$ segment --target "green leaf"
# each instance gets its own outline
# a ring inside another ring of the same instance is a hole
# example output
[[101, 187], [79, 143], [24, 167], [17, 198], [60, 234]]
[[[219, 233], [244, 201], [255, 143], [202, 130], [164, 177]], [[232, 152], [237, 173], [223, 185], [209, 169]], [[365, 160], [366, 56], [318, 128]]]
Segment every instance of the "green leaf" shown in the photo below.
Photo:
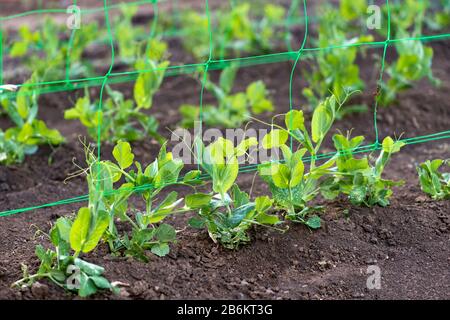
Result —
[[305, 224], [309, 227], [313, 229], [317, 229], [321, 227], [321, 220], [319, 216], [315, 215], [313, 215], [307, 219]]
[[229, 93], [231, 91], [236, 75], [238, 68], [237, 66], [232, 66], [225, 68], [221, 73], [219, 81], [219, 84], [222, 89], [225, 93]]
[[240, 157], [241, 156], [245, 155], [247, 151], [250, 147], [257, 146], [258, 144], [258, 140], [254, 137], [249, 137], [251, 138], [244, 139], [236, 148], [236, 156]]
[[188, 224], [192, 227], [197, 229], [201, 229], [205, 226], [205, 222], [204, 220], [200, 218], [193, 217], [188, 220]]
[[115, 159], [119, 165], [121, 169], [125, 169], [129, 167], [133, 164], [134, 156], [134, 155], [131, 150], [131, 147], [129, 143], [125, 141], [119, 141], [116, 145], [113, 150], [113, 155]]
[[330, 128], [333, 120], [332, 115], [328, 111], [323, 102], [322, 104], [317, 107], [314, 112], [311, 124], [312, 139], [316, 144], [323, 139]]
[[154, 254], [160, 257], [162, 257], [168, 254], [170, 251], [169, 245], [166, 243], [162, 243], [152, 246], [151, 251]]
[[301, 160], [297, 162], [297, 163], [292, 171], [291, 176], [291, 178], [289, 182], [289, 186], [292, 188], [296, 186], [302, 181], [304, 172], [304, 165], [302, 161]]
[[106, 278], [99, 276], [91, 276], [90, 278], [94, 283], [97, 288], [104, 289], [109, 289], [111, 288], [111, 284], [110, 283]]
[[17, 110], [22, 119], [27, 119], [31, 106], [31, 96], [30, 98], [31, 91], [26, 86], [22, 86], [17, 93], [17, 100], [16, 98], [17, 106]]
[[188, 208], [195, 209], [201, 208], [206, 206], [210, 204], [212, 197], [212, 196], [208, 194], [196, 193], [198, 194], [193, 194], [187, 195], [185, 199], [186, 205]]
[[382, 147], [383, 151], [390, 154], [395, 153], [400, 151], [401, 147], [402, 147], [406, 144], [404, 142], [398, 141], [394, 142], [394, 141], [391, 137], [387, 137], [383, 140], [382, 145]]
[[249, 196], [245, 191], [241, 191], [239, 188], [237, 184], [234, 184], [231, 189], [231, 194], [233, 202], [235, 207], [239, 207], [245, 204], [249, 203]]
[[163, 242], [168, 242], [175, 241], [176, 239], [176, 232], [174, 228], [170, 225], [166, 224], [162, 224], [156, 229], [155, 236], [155, 237], [158, 241]]
[[272, 175], [273, 183], [279, 188], [287, 188], [289, 187], [290, 177], [290, 171], [286, 164], [273, 164], [272, 167]]
[[261, 213], [257, 215], [256, 220], [258, 223], [266, 225], [273, 225], [277, 224], [281, 222], [278, 216], [274, 215], [270, 215], [265, 213]]
[[55, 225], [58, 230], [60, 236], [65, 242], [69, 243], [70, 241], [70, 232], [72, 227], [72, 223], [68, 218], [62, 217], [56, 221], [56, 225]]
[[76, 252], [80, 252], [83, 248], [83, 246], [87, 239], [91, 221], [91, 213], [88, 207], [84, 207], [79, 209], [77, 216], [72, 226], [70, 233], [70, 244], [72, 249]]
[[192, 170], [185, 174], [183, 178], [183, 182], [188, 184], [192, 184], [194, 183], [199, 184], [202, 182], [198, 180], [200, 179], [201, 171], [199, 170]]
[[251, 211], [255, 209], [255, 203], [248, 203], [246, 204], [241, 206], [236, 209], [234, 209], [231, 216], [228, 220], [228, 224], [229, 223], [231, 227], [235, 227], [239, 225], [242, 221]]
[[257, 212], [261, 213], [265, 212], [271, 208], [273, 204], [273, 200], [271, 199], [267, 196], [260, 196], [255, 199], [255, 208]]
[[91, 251], [95, 248], [102, 237], [105, 231], [109, 225], [109, 215], [106, 211], [100, 210], [96, 219], [94, 228], [93, 229], [89, 234], [89, 236], [82, 248], [82, 252], [87, 253]]
[[77, 257], [74, 261], [75, 266], [79, 267], [82, 272], [90, 276], [101, 276], [104, 272], [105, 271], [103, 267], [97, 265], [83, 260], [78, 258]]
[[265, 135], [262, 142], [263, 148], [268, 149], [276, 148], [281, 146], [281, 145], [285, 144], [288, 139], [289, 135], [286, 131], [278, 129], [275, 129]]
[[80, 287], [78, 293], [80, 297], [87, 297], [97, 292], [97, 289], [94, 282], [87, 276], [83, 273], [81, 273], [80, 276]]
[[285, 116], [285, 120], [286, 128], [289, 130], [297, 130], [295, 129], [303, 130], [305, 129], [304, 122], [304, 116], [302, 111], [296, 110], [290, 110]]
[[[217, 173], [213, 176], [213, 190], [216, 192], [223, 194], [227, 192], [233, 185], [237, 178], [239, 171], [239, 165], [237, 157], [233, 156], [229, 160], [226, 165], [220, 167], [216, 167], [216, 170], [213, 170]], [[216, 179], [214, 176], [217, 176]]]

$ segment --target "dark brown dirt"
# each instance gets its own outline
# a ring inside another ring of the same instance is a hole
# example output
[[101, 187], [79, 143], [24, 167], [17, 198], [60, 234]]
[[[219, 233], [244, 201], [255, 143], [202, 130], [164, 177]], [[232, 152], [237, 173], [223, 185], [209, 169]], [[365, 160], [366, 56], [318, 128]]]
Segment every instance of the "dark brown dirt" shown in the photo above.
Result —
[[[206, 232], [187, 229], [179, 233], [178, 242], [172, 246], [170, 254], [163, 258], [152, 257], [150, 263], [112, 257], [104, 244], [85, 259], [105, 267], [108, 279], [128, 284], [121, 297], [106, 293], [96, 294], [95, 299], [220, 299], [450, 299], [450, 203], [430, 201], [419, 189], [415, 168], [416, 164], [427, 159], [450, 157], [450, 145], [447, 139], [435, 142], [405, 147], [392, 161], [386, 171], [386, 177], [406, 180], [405, 186], [396, 189], [390, 206], [386, 208], [359, 208], [351, 206], [343, 199], [325, 204], [324, 225], [319, 231], [313, 232], [302, 226], [290, 224], [290, 230], [283, 234], [259, 227], [252, 231], [253, 242], [237, 251], [229, 251], [215, 245], [207, 236]], [[77, 136], [86, 134], [82, 126], [75, 122], [63, 121], [64, 110], [83, 92], [42, 95], [40, 115], [51, 127], [59, 129], [67, 138], [68, 143], [54, 150], [47, 147], [41, 148], [37, 155], [27, 158], [23, 166], [0, 167], [0, 211], [37, 205], [86, 194], [86, 185], [82, 177], [63, 182], [68, 174], [76, 170], [72, 160], [82, 165], [83, 152]], [[77, 298], [46, 282], [40, 290], [9, 288], [12, 282], [21, 277], [20, 264], [25, 262], [33, 271], [39, 266], [34, 254], [35, 244], [48, 242], [41, 236], [34, 236], [37, 229], [48, 231], [51, 225], [59, 216], [72, 214], [83, 204], [74, 204], [46, 208], [0, 218], [0, 299], [72, 299]], [[401, 94], [398, 105], [380, 109], [378, 116], [380, 136], [404, 133], [408, 137], [448, 130], [450, 122], [450, 63], [448, 59], [450, 48], [447, 42], [435, 42], [434, 73], [442, 82], [441, 88], [435, 88], [426, 82], [421, 83], [414, 89]], [[161, 123], [161, 128], [175, 128], [179, 118], [177, 110], [181, 103], [198, 104], [200, 85], [187, 76], [166, 78], [151, 111]], [[289, 62], [240, 69], [235, 90], [242, 90], [251, 81], [262, 79], [271, 91], [279, 113], [289, 111], [288, 82], [292, 66]], [[343, 131], [354, 127], [354, 134], [364, 134], [369, 142], [374, 140], [373, 116], [370, 112], [366, 114], [352, 115], [337, 123], [335, 128]], [[370, 57], [360, 60], [361, 72], [368, 85], [363, 94], [356, 99], [373, 107], [373, 93], [377, 76]], [[133, 144], [139, 161], [148, 162], [156, 155], [158, 146], [148, 140]], [[306, 62], [302, 62], [296, 71], [297, 76], [293, 86], [295, 107], [301, 107], [306, 102], [300, 96], [304, 84], [299, 75], [307, 71]], [[366, 289], [367, 268], [372, 264], [381, 268], [381, 290]], [[239, 178], [239, 184], [248, 191], [252, 184], [253, 174], [246, 174]], [[186, 225], [187, 215], [169, 219], [180, 231]], [[267, 187], [259, 182], [253, 188], [254, 195], [267, 194]], [[115, 85], [131, 97], [132, 84]], [[108, 156], [111, 146], [104, 145], [102, 155]], [[1, 120], [0, 126], [7, 127], [7, 121]], [[205, 103], [213, 101], [207, 93]], [[93, 97], [99, 89], [92, 89]]]

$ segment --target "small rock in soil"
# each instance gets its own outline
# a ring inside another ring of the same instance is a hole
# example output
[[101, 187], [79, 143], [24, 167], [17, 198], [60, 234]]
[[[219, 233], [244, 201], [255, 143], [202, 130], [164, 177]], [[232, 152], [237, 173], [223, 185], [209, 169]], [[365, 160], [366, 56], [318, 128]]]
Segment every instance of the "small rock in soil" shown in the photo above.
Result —
[[130, 295], [130, 294], [125, 288], [121, 288], [119, 293], [120, 297], [124, 298], [128, 298]]
[[373, 233], [373, 227], [371, 225], [367, 224], [366, 224], [362, 226], [364, 227], [363, 228], [365, 232], [369, 233]]
[[131, 290], [131, 293], [136, 296], [142, 295], [148, 289], [148, 285], [146, 281], [137, 281], [134, 285]]
[[39, 283], [40, 282], [36, 282], [32, 285], [31, 290], [31, 291], [34, 297], [38, 299], [43, 299], [48, 295], [49, 291], [49, 289], [47, 285]]
[[240, 284], [243, 286], [249, 285], [249, 284], [246, 280], [242, 280]]

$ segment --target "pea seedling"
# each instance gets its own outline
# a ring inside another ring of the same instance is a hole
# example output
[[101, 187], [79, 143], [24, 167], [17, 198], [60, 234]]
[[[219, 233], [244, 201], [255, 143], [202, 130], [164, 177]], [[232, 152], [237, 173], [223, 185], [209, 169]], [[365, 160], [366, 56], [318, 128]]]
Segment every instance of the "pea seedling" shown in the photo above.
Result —
[[332, 136], [337, 151], [336, 160], [338, 173], [327, 181], [323, 188], [323, 195], [327, 198], [331, 199], [335, 197], [340, 193], [348, 195], [351, 203], [357, 205], [364, 205], [370, 207], [375, 205], [384, 206], [389, 205], [389, 198], [393, 195], [392, 187], [402, 185], [403, 181], [395, 181], [384, 179], [382, 177], [383, 172], [393, 154], [399, 152], [404, 145], [402, 141], [395, 141], [391, 138], [387, 137], [383, 140], [381, 152], [375, 161], [373, 166], [370, 162], [368, 157], [363, 157], [359, 159], [354, 157], [354, 153], [364, 140], [364, 137], [358, 136], [351, 139], [349, 134], [346, 136], [340, 134]]
[[450, 199], [450, 173], [445, 173], [441, 171], [442, 166], [446, 164], [450, 167], [450, 161], [447, 160], [436, 159], [432, 161], [428, 160], [422, 163], [417, 167], [417, 171], [419, 176], [419, 180], [422, 191], [426, 193], [432, 197], [432, 199], [437, 200]]
[[[214, 96], [218, 102], [217, 106], [208, 105], [202, 107], [202, 121], [209, 126], [221, 126], [227, 128], [237, 128], [250, 118], [250, 113], [259, 114], [273, 110], [273, 106], [272, 102], [268, 97], [268, 91], [262, 81], [256, 81], [247, 86], [246, 92], [231, 93], [238, 68], [235, 64], [226, 68], [222, 71], [218, 85], [213, 82], [207, 76], [204, 85], [206, 90], [210, 91]], [[193, 127], [195, 122], [199, 119], [200, 107], [186, 104], [180, 107], [180, 112], [183, 118], [181, 125], [188, 128]]]
[[[336, 114], [345, 101], [339, 101], [335, 96], [331, 96], [320, 103], [315, 109], [311, 124], [311, 134], [305, 124], [302, 110], [292, 110], [285, 115], [285, 128], [273, 125], [277, 127], [264, 136], [262, 143], [263, 148], [268, 149], [281, 148], [283, 160], [263, 163], [259, 167], [259, 173], [262, 179], [268, 184], [278, 208], [285, 210], [287, 219], [306, 224], [311, 228], [315, 229], [320, 227], [320, 218], [312, 213], [320, 211], [321, 207], [316, 206], [311, 207], [309, 203], [316, 198], [320, 191], [321, 185], [320, 179], [333, 173], [334, 169], [332, 167], [335, 163], [335, 157], [330, 159], [321, 165], [316, 165], [316, 157], [327, 134], [336, 118]], [[290, 137], [304, 147], [294, 152], [286, 144]], [[303, 156], [308, 152], [311, 156], [308, 173], [306, 171]]]
[[213, 182], [212, 193], [207, 194], [199, 193], [186, 196], [186, 206], [197, 212], [197, 216], [188, 220], [191, 226], [197, 228], [206, 228], [211, 239], [222, 244], [225, 248], [234, 249], [250, 241], [248, 230], [253, 224], [266, 225], [275, 225], [280, 223], [278, 217], [267, 213], [272, 206], [272, 200], [267, 197], [258, 197], [252, 203], [248, 194], [240, 190], [235, 183], [239, 170], [238, 157], [243, 156], [251, 146], [255, 146], [257, 142], [255, 138], [244, 139], [236, 148], [230, 140], [220, 138], [205, 148], [202, 142], [198, 144], [202, 159], [201, 166], [211, 177]]
[[[282, 26], [284, 22], [284, 18], [286, 11], [283, 7], [267, 3], [264, 7], [264, 14], [260, 17], [251, 20], [249, 13], [250, 11], [250, 5], [246, 2], [233, 7], [228, 12], [220, 11], [211, 21], [213, 31], [215, 35], [212, 39], [212, 50], [221, 57], [234, 56], [239, 56], [244, 52], [267, 52], [271, 50], [273, 45], [277, 39], [282, 40], [285, 36], [284, 32], [277, 29], [277, 26]], [[184, 46], [197, 60], [203, 61], [209, 57], [210, 41], [208, 21], [208, 17], [204, 14], [200, 14], [194, 11], [188, 11], [183, 14], [182, 19]], [[217, 24], [213, 23], [217, 20]], [[213, 29], [217, 27], [217, 31]]]
[[[37, 77], [33, 77], [23, 84], [18, 91], [15, 100], [0, 97], [0, 103], [4, 111], [13, 123], [14, 127], [8, 128], [4, 133], [0, 128], [0, 164], [4, 164], [8, 165], [23, 162], [25, 155], [33, 154], [38, 151], [38, 146], [43, 144], [58, 145], [66, 141], [57, 130], [48, 128], [44, 121], [37, 119], [38, 107], [38, 96], [37, 92], [31, 89], [28, 84], [34, 82]], [[6, 90], [16, 89], [14, 87], [8, 86], [2, 88]]]

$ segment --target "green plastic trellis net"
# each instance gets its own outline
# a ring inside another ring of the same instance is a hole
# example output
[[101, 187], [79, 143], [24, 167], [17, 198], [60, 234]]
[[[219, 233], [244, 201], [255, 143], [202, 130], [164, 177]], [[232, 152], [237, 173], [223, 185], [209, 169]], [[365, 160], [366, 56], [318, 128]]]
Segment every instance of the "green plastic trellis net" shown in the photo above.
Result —
[[[387, 33], [384, 41], [375, 41], [346, 44], [323, 47], [306, 47], [309, 34], [309, 26], [316, 20], [308, 15], [308, 0], [291, 0], [285, 20], [284, 27], [288, 30], [293, 26], [302, 26], [304, 33], [301, 42], [297, 44], [297, 49], [292, 43], [291, 33], [287, 32], [285, 41], [288, 51], [266, 54], [235, 58], [214, 57], [212, 44], [214, 35], [212, 28], [212, 22], [213, 11], [208, 0], [204, 0], [205, 15], [208, 17], [209, 55], [203, 63], [176, 65], [167, 67], [165, 76], [170, 77], [198, 72], [201, 67], [204, 71], [204, 76], [200, 93], [200, 123], [202, 123], [202, 116], [203, 98], [205, 81], [208, 71], [220, 70], [232, 64], [236, 64], [240, 67], [249, 67], [257, 65], [290, 61], [292, 65], [289, 81], [289, 109], [293, 110], [293, 81], [298, 64], [304, 59], [322, 51], [350, 47], [383, 48], [378, 84], [382, 82], [385, 69], [386, 53], [389, 47], [397, 42], [406, 41], [432, 41], [446, 39], [450, 37], [449, 33], [434, 35], [403, 38], [391, 38], [391, 17], [389, 0], [385, 1], [387, 12]], [[69, 53], [65, 66], [65, 79], [18, 85], [18, 87], [26, 86], [30, 88], [27, 94], [34, 92], [41, 94], [70, 91], [90, 87], [100, 87], [100, 100], [98, 108], [102, 110], [103, 94], [106, 85], [134, 81], [140, 73], [152, 72], [156, 70], [141, 70], [121, 72], [112, 72], [115, 60], [114, 33], [110, 21], [110, 11], [120, 8], [121, 4], [103, 0], [103, 6], [81, 9], [80, 14], [85, 15], [102, 12], [107, 33], [107, 39], [98, 39], [109, 45], [111, 62], [105, 75], [85, 78], [72, 78], [70, 72], [71, 62]], [[163, 36], [173, 37], [182, 36], [182, 30], [178, 28], [180, 20], [180, 0], [144, 0], [140, 1], [126, 2], [130, 6], [151, 6], [153, 10], [153, 19], [148, 32], [144, 37], [152, 39], [155, 35], [157, 22], [160, 16], [159, 4], [171, 2], [171, 17], [175, 23], [173, 28], [164, 32]], [[0, 16], [0, 84], [4, 84], [4, 54], [5, 54], [3, 25], [6, 21], [32, 15], [67, 14], [67, 9], [47, 9], [42, 7], [38, 9], [7, 16]], [[34, 210], [84, 201], [88, 201], [88, 195], [82, 195], [76, 197], [39, 205], [0, 212], [0, 217]], [[354, 152], [359, 153], [370, 152], [381, 148], [380, 144], [377, 119], [378, 101], [375, 97], [373, 108], [373, 122], [376, 139], [373, 143], [360, 147]], [[431, 134], [401, 140], [409, 145], [450, 138], [450, 130]], [[252, 172], [256, 170], [257, 165], [240, 166], [240, 172]], [[77, 31], [73, 28], [68, 41], [69, 52], [73, 47], [73, 40]], [[101, 152], [100, 134], [101, 130], [100, 125], [98, 129], [97, 150], [99, 160]], [[316, 159], [323, 160], [331, 158], [335, 153], [325, 153], [316, 156]], [[17, 96], [16, 92], [4, 94], [11, 98]], [[151, 186], [142, 186], [133, 191], [138, 191]], [[207, 175], [203, 174], [200, 179], [209, 179]], [[73, 0], [72, 4], [76, 6], [80, 1]], [[230, 6], [235, 5], [235, 1], [230, 0]]]

